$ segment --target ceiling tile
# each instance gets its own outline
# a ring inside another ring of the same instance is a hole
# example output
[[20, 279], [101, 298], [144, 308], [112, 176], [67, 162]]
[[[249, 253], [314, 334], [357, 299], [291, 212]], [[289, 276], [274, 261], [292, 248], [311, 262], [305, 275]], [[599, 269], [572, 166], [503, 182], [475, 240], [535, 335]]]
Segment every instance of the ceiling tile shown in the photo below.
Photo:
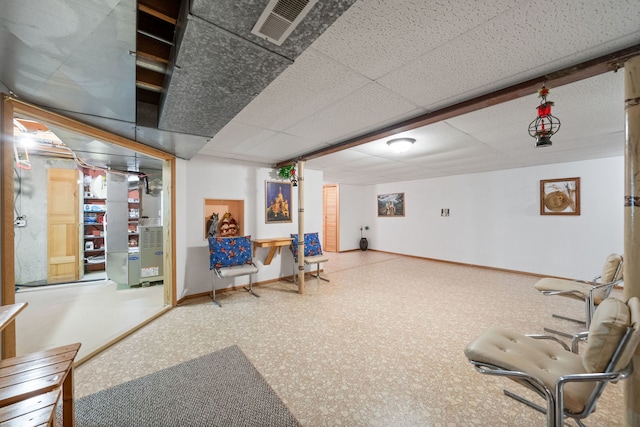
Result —
[[373, 80], [380, 78], [401, 66], [495, 17], [517, 4], [517, 0], [501, 0], [483, 4], [473, 0], [461, 0], [454, 2], [426, 2], [422, 0], [396, 0], [392, 2], [380, 0], [356, 3], [330, 28], [311, 46], [316, 49], [344, 64]]
[[[392, 122], [412, 112], [417, 115], [418, 111], [414, 105], [397, 95], [374, 83], [370, 83], [356, 91], [350, 96], [311, 116], [286, 130], [289, 133], [321, 141], [329, 141], [341, 138], [345, 139]], [[348, 116], [348, 120], [343, 119]]]
[[306, 161], [307, 166], [313, 169], [321, 169], [328, 168], [333, 170], [337, 167], [349, 162], [366, 158], [368, 156], [355, 150], [344, 150]]
[[286, 69], [279, 78], [275, 79], [259, 96], [239, 113], [234, 120], [253, 125], [280, 131], [288, 128], [329, 106], [343, 99], [369, 83], [367, 79], [316, 51], [309, 49], [302, 54], [296, 61], [294, 65]]
[[525, 2], [452, 41], [441, 45], [427, 54], [379, 79], [380, 84], [424, 107], [432, 110], [508, 86], [569, 65], [597, 57], [595, 46], [601, 51], [605, 42], [609, 51], [630, 46], [639, 41], [640, 33], [637, 23], [640, 18], [640, 1], [624, 1], [609, 10], [606, 22], [620, 20], [620, 25], [615, 23], [604, 32], [592, 30], [603, 26], [594, 10], [603, 7], [598, 1], [581, 2], [575, 14], [571, 3], [558, 3], [551, 0], [538, 0]]

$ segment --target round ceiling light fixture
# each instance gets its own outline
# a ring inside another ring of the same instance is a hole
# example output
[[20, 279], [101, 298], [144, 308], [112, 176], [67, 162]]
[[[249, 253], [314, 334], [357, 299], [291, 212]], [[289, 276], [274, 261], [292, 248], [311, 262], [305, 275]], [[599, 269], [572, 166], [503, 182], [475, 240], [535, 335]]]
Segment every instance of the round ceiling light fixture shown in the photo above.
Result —
[[398, 138], [387, 141], [387, 145], [396, 153], [401, 153], [405, 152], [410, 149], [416, 140], [412, 138]]

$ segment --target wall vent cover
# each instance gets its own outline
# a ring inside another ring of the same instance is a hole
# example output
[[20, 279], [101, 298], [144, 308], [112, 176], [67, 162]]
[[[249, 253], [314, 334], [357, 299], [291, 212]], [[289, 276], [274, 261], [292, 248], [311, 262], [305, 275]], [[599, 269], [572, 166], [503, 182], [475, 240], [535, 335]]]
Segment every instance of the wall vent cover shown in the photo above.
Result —
[[280, 46], [308, 13], [311, 8], [317, 3], [317, 0], [271, 0], [259, 18], [252, 30], [251, 33], [270, 42]]

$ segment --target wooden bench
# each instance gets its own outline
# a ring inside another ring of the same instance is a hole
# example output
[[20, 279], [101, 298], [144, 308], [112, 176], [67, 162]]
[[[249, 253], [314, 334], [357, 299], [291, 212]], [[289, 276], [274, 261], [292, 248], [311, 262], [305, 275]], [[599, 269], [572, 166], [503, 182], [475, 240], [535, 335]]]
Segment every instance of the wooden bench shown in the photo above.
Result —
[[[55, 415], [56, 407], [61, 393], [63, 398], [63, 427], [70, 427], [74, 425], [73, 369], [74, 360], [81, 345], [78, 343], [18, 357], [11, 357], [0, 361], [0, 425], [5, 426], [37, 426], [44, 425], [55, 426]], [[25, 302], [0, 306], [0, 331], [9, 325], [22, 310], [28, 306]]]
[[[76, 343], [57, 348], [6, 359], [0, 361], [0, 414], [10, 420], [47, 419], [50, 426], [55, 422], [55, 407], [61, 392], [62, 396], [62, 421], [64, 427], [70, 427], [74, 425], [74, 402], [73, 369], [74, 361], [81, 344]], [[41, 425], [42, 423], [28, 424], [19, 423], [15, 425]], [[55, 403], [48, 404], [55, 397]]]
[[13, 426], [29, 427], [34, 426], [49, 426], [54, 427], [56, 424], [56, 408], [61, 392], [60, 388], [56, 390], [40, 395], [0, 408], [0, 425], [8, 427]]

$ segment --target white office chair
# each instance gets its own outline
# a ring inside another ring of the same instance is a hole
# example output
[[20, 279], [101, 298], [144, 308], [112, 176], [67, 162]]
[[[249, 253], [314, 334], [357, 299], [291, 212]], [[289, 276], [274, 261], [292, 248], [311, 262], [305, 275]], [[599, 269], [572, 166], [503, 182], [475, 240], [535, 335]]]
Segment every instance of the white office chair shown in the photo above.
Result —
[[[594, 410], [598, 399], [607, 383], [622, 380], [629, 377], [633, 370], [632, 358], [640, 341], [640, 300], [635, 296], [626, 303], [614, 298], [607, 298], [599, 305], [594, 314], [589, 331], [574, 335], [571, 351], [566, 344], [555, 336], [537, 335], [522, 335], [497, 327], [490, 328], [465, 348], [465, 355], [479, 373], [489, 375], [506, 377], [535, 392], [547, 402], [542, 406], [512, 392], [504, 390], [505, 395], [547, 415], [547, 427], [563, 427], [565, 417], [573, 418], [581, 427], [585, 425], [580, 421], [589, 416]], [[578, 354], [578, 342], [587, 339], [582, 355]]]
[[[616, 254], [612, 254], [607, 257], [603, 266], [601, 275], [597, 276], [590, 281], [574, 279], [544, 278], [539, 281], [534, 285], [535, 289], [547, 296], [562, 296], [578, 300], [583, 302], [585, 307], [585, 320], [581, 320], [563, 316], [557, 314], [553, 314], [554, 317], [582, 324], [589, 328], [591, 319], [596, 308], [601, 302], [609, 296], [615, 285], [622, 283], [623, 265], [623, 256]], [[545, 328], [545, 331], [567, 337], [571, 337], [571, 335], [561, 331]]]

